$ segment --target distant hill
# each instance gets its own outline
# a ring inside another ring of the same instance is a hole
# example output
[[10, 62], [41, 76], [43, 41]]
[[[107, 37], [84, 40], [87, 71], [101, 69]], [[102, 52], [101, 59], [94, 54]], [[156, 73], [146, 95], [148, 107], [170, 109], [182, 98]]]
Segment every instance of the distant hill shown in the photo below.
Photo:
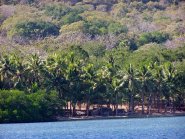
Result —
[[[137, 50], [142, 46], [147, 44], [154, 43], [159, 44], [167, 48], [175, 48], [184, 46], [185, 40], [185, 2], [181, 0], [139, 0], [135, 1], [129, 0], [0, 0], [0, 21], [1, 25], [0, 30], [0, 47], [5, 51], [14, 51], [14, 48], [18, 49], [20, 47], [30, 45], [29, 48], [37, 49], [37, 51], [42, 51], [42, 53], [47, 53], [51, 51], [46, 49], [47, 44], [52, 50], [52, 52], [56, 50], [65, 48], [72, 45], [82, 45], [82, 46], [95, 44], [107, 48], [107, 49], [119, 46], [129, 48], [129, 50]], [[28, 51], [27, 49], [23, 51]]]

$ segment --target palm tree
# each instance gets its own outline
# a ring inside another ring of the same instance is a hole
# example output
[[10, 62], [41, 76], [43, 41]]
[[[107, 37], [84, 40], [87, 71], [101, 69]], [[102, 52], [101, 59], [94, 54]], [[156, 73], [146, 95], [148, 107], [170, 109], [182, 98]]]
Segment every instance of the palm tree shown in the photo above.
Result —
[[42, 73], [44, 76], [44, 83], [47, 89], [47, 93], [48, 92], [53, 89], [54, 89], [58, 92], [59, 98], [64, 99], [65, 96], [66, 98], [66, 93], [68, 89], [68, 80], [66, 78], [66, 73], [67, 65], [65, 61], [66, 59], [66, 57], [63, 57], [56, 54], [54, 54], [52, 55], [46, 59]]
[[185, 100], [185, 84], [184, 86], [185, 80], [185, 73], [184, 69], [180, 71], [179, 69], [178, 74], [177, 72], [176, 76], [173, 83], [174, 83], [173, 96], [173, 112], [175, 112], [175, 108], [174, 101], [176, 97], [176, 102], [178, 101], [177, 105], [178, 103], [179, 107], [184, 106]]
[[163, 65], [157, 65], [155, 62], [154, 66], [154, 70], [153, 75], [154, 73], [153, 77], [154, 75], [154, 80], [156, 84], [157, 92], [157, 108], [159, 114], [160, 111], [160, 98], [162, 94], [162, 89], [164, 85], [165, 81], [165, 73]]
[[83, 89], [82, 89], [85, 93], [86, 91], [86, 113], [88, 117], [89, 114], [89, 110], [90, 100], [92, 96], [92, 94], [94, 91], [96, 87], [96, 72], [93, 70], [95, 70], [93, 66], [93, 64], [86, 64], [88, 65], [84, 65], [82, 68], [82, 73], [81, 77], [83, 81]]
[[105, 100], [107, 100], [106, 102], [110, 108], [110, 103], [115, 104], [115, 108], [116, 114], [117, 116], [118, 102], [118, 96], [120, 83], [121, 81], [118, 75], [119, 66], [115, 64], [115, 59], [112, 54], [109, 54], [108, 57], [108, 62], [106, 62], [105, 66], [103, 66], [99, 72], [100, 82], [98, 83], [104, 84], [106, 87], [106, 91], [105, 89], [106, 95], [104, 97]]
[[119, 101], [119, 102], [123, 100], [121, 99], [123, 98], [119, 97], [119, 99], [118, 101], [118, 97], [119, 95], [120, 97], [120, 93], [121, 93], [123, 86], [124, 81], [122, 81], [120, 75], [122, 74], [117, 74], [117, 76], [114, 76], [112, 80], [112, 85], [113, 91], [115, 95], [116, 110], [116, 117], [118, 113], [118, 102]]
[[43, 69], [44, 64], [43, 61], [38, 55], [35, 54], [30, 56], [29, 55], [28, 59], [25, 64], [26, 65], [25, 72], [27, 76], [27, 81], [26, 79], [27, 84], [28, 92], [34, 92], [38, 90], [39, 88], [40, 90], [42, 80], [42, 76], [41, 73]]
[[128, 68], [127, 69], [126, 73], [123, 78], [123, 79], [125, 82], [127, 89], [129, 93], [130, 102], [129, 103], [129, 110], [132, 114], [134, 111], [134, 98], [138, 84], [138, 79], [136, 75], [137, 75], [137, 70], [136, 72], [131, 64], [130, 64]]
[[[171, 97], [173, 101], [172, 105], [173, 104], [174, 104], [174, 93], [176, 89], [175, 88], [175, 77], [177, 76], [176, 72], [177, 74], [175, 67], [170, 63], [166, 63], [164, 64], [165, 76], [165, 84], [167, 89], [168, 87], [168, 91], [166, 95], [165, 95], [168, 102], [166, 102], [165, 107], [165, 113], [166, 111], [166, 107], [167, 103], [169, 103]], [[174, 105], [173, 106], [173, 111], [174, 109]]]
[[[86, 63], [89, 57], [87, 52], [79, 47], [75, 48], [73, 48], [71, 52], [67, 55], [66, 60], [67, 66], [68, 64], [66, 71], [66, 78], [69, 82], [69, 91], [70, 93], [69, 98], [71, 103], [73, 107], [73, 117], [75, 114], [76, 109], [75, 109], [77, 102], [81, 102], [83, 99], [84, 94], [82, 93], [84, 92], [83, 87], [83, 79], [81, 75], [83, 74], [83, 67]], [[82, 58], [84, 59], [81, 59]]]
[[15, 62], [14, 59], [15, 55], [4, 55], [6, 56], [2, 56], [0, 62], [0, 80], [2, 83], [2, 88], [5, 89], [9, 89], [13, 87], [13, 83], [12, 80], [16, 71], [16, 66], [14, 62]]
[[26, 78], [25, 71], [25, 67], [23, 59], [19, 56], [14, 55], [12, 61], [14, 65], [14, 74], [12, 80], [14, 84], [14, 87], [17, 89], [21, 90], [25, 90], [26, 86], [26, 83], [25, 78], [26, 80], [25, 76]]
[[150, 84], [149, 82], [151, 78], [151, 73], [149, 69], [149, 66], [147, 66], [143, 65], [140, 69], [139, 72], [138, 77], [139, 75], [139, 79], [141, 83], [141, 89], [142, 87], [141, 91], [142, 103], [142, 114], [144, 114], [144, 101], [145, 103], [144, 96], [145, 94], [149, 92], [146, 92], [149, 90]]

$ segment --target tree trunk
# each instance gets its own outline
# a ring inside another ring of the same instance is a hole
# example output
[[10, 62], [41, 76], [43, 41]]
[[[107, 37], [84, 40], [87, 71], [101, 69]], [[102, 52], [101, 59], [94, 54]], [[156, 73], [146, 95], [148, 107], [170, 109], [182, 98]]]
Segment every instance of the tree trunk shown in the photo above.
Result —
[[167, 104], [168, 100], [165, 100], [165, 114], [167, 111]]
[[157, 108], [159, 114], [160, 111], [160, 97], [158, 92], [157, 97]]
[[172, 99], [173, 111], [174, 114], [175, 112], [175, 107], [174, 103], [175, 101], [173, 97]]
[[131, 113], [135, 112], [134, 111], [134, 99], [132, 94], [131, 96]]
[[70, 116], [72, 116], [72, 104], [70, 100]]
[[130, 97], [129, 100], [130, 98], [129, 103], [129, 111], [131, 111], [131, 95], [128, 97]]
[[69, 105], [67, 101], [67, 112], [69, 109]]
[[89, 98], [87, 98], [86, 104], [87, 102], [86, 107], [86, 115], [89, 116]]
[[74, 103], [73, 108], [73, 117], [76, 116], [76, 105]]
[[154, 101], [153, 108], [156, 109], [157, 108], [156, 101], [156, 94], [154, 94], [153, 101]]
[[116, 92], [116, 117], [118, 113], [118, 94]]
[[152, 104], [151, 93], [150, 94], [148, 100], [147, 113], [148, 114], [150, 115], [151, 113], [151, 106]]
[[144, 92], [142, 90], [142, 114], [144, 114]]

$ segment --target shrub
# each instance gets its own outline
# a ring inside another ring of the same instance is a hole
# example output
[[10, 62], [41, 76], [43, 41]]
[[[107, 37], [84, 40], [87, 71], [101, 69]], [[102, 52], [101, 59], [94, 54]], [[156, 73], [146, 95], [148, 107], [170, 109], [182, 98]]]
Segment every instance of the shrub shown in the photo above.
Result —
[[50, 16], [54, 19], [58, 20], [60, 25], [70, 24], [74, 22], [76, 22], [82, 20], [82, 18], [79, 14], [83, 12], [84, 12], [84, 8], [81, 7], [80, 9], [79, 7], [71, 8], [63, 5], [59, 5], [53, 4], [55, 5], [49, 5], [44, 8], [45, 12], [45, 14]]
[[127, 9], [128, 6], [124, 3], [117, 3], [119, 4], [115, 4], [112, 8], [111, 14], [116, 17], [120, 17], [118, 18], [123, 17], [124, 17], [128, 11], [128, 7]]
[[[40, 34], [36, 36], [34, 38], [30, 38], [26, 36], [24, 36], [25, 31], [28, 31], [28, 33], [38, 32], [42, 30], [44, 33], [45, 31], [45, 29], [52, 28], [52, 32], [54, 27], [58, 28], [55, 25], [47, 21], [51, 21], [50, 17], [48, 17], [42, 13], [36, 8], [28, 6], [22, 5], [20, 5], [15, 7], [11, 6], [12, 7], [8, 6], [8, 8], [9, 8], [13, 7], [15, 10], [12, 11], [7, 14], [7, 12], [4, 13], [4, 15], [8, 15], [8, 18], [4, 21], [3, 22], [1, 26], [1, 31], [5, 32], [5, 36], [6, 34], [8, 38], [17, 41], [16, 38], [20, 38], [20, 42], [22, 40], [24, 43], [26, 40], [38, 38], [39, 35], [41, 36]], [[9, 13], [14, 13], [13, 15]], [[33, 34], [29, 34], [32, 36], [33, 36]], [[51, 27], [47, 27], [48, 26], [49, 26]], [[51, 35], [53, 34], [48, 34]], [[30, 28], [30, 32], [29, 30]], [[23, 13], [25, 14], [22, 14]], [[53, 28], [52, 27], [53, 25]]]
[[14, 30], [13, 35], [15, 35], [27, 38], [33, 39], [40, 38], [44, 38], [48, 36], [52, 36], [52, 35], [54, 36], [59, 35], [59, 28], [55, 25], [49, 22], [39, 21], [24, 21], [17, 23]]
[[96, 21], [112, 22], [115, 20], [106, 12], [96, 11], [84, 11], [84, 12], [80, 14], [82, 16], [83, 20], [91, 22]]
[[61, 22], [62, 25], [69, 24], [82, 20], [82, 17], [78, 14], [81, 12], [77, 10], [73, 10], [75, 11], [70, 12], [64, 16], [62, 17]]
[[60, 32], [64, 33], [71, 32], [75, 32], [83, 30], [84, 24], [84, 22], [82, 21], [77, 21], [79, 22], [75, 22], [73, 23], [68, 25], [68, 24], [61, 27], [61, 28]]
[[105, 53], [106, 49], [106, 47], [98, 41], [99, 42], [94, 41], [86, 43], [81, 47], [86, 50], [90, 56], [101, 57], [103, 57]]
[[10, 91], [2, 90], [0, 92], [0, 122], [13, 122], [27, 119], [28, 116], [29, 115], [24, 112], [25, 108], [28, 103], [28, 102], [24, 93], [20, 91], [14, 90]]
[[24, 92], [16, 90], [0, 90], [0, 122], [27, 122], [42, 121], [46, 121], [53, 118], [51, 117], [54, 116], [58, 114], [59, 108], [60, 110], [63, 103], [59, 100], [57, 94], [54, 92], [47, 94], [45, 92], [41, 91], [39, 91], [33, 94], [25, 94]]
[[144, 33], [139, 37], [138, 41], [138, 45], [141, 46], [145, 44], [147, 44], [152, 42], [159, 43], [157, 44], [162, 43], [169, 39], [169, 35], [165, 33], [157, 32], [150, 32], [152, 33], [148, 32], [150, 33]]
[[124, 26], [118, 23], [110, 23], [108, 27], [108, 32], [111, 33], [118, 35], [119, 34], [123, 33], [127, 33], [128, 31], [128, 30], [127, 26]]
[[89, 34], [93, 35], [93, 36], [97, 35], [101, 35], [109, 33], [108, 32], [107, 27], [108, 29], [108, 22], [101, 20], [96, 20], [92, 21], [86, 21], [84, 24], [84, 28], [83, 32]]
[[53, 4], [55, 5], [49, 5], [44, 8], [46, 14], [53, 17], [54, 19], [58, 19], [58, 20], [62, 18], [62, 16], [63, 16], [70, 12], [71, 10], [72, 9], [63, 5], [59, 5]]

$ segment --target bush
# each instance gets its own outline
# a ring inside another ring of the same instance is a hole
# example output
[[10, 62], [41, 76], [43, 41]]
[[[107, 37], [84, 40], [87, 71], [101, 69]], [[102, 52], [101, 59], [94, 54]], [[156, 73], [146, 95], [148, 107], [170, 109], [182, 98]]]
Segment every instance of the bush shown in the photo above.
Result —
[[110, 23], [108, 27], [108, 32], [111, 33], [115, 34], [116, 35], [123, 33], [127, 33], [128, 31], [128, 30], [127, 26], [124, 26], [118, 23]]
[[62, 25], [69, 24], [82, 20], [82, 17], [78, 14], [81, 12], [77, 10], [73, 10], [75, 11], [70, 12], [64, 16], [62, 17], [61, 22]]
[[162, 43], [169, 39], [169, 35], [165, 33], [158, 32], [154, 32], [150, 33], [151, 32], [147, 33], [143, 33], [139, 38], [138, 41], [138, 45], [141, 46], [145, 44], [147, 44], [152, 42], [159, 43], [157, 44]]
[[68, 25], [68, 24], [61, 27], [61, 28], [60, 32], [64, 33], [71, 32], [77, 32], [83, 30], [84, 24], [84, 22], [82, 21], [77, 21], [79, 22], [75, 22], [73, 23]]
[[18, 23], [17, 23], [14, 30], [13, 31], [13, 36], [15, 35], [27, 38], [33, 39], [40, 38], [44, 38], [48, 36], [52, 36], [52, 35], [54, 36], [59, 35], [59, 28], [55, 25], [49, 22], [39, 21], [23, 21]]
[[63, 5], [58, 5], [54, 4], [56, 5], [49, 5], [44, 8], [46, 14], [53, 17], [54, 19], [58, 19], [58, 20], [62, 18], [62, 16], [66, 15], [67, 14], [71, 11], [71, 8], [67, 7]]
[[44, 93], [46, 92], [40, 91], [33, 94], [25, 94], [24, 92], [16, 90], [0, 90], [0, 122], [27, 122], [44, 121], [51, 120], [53, 115], [54, 116], [57, 115], [59, 111], [61, 108], [61, 104], [63, 104], [58, 98], [58, 97], [55, 92], [48, 94]]
[[123, 17], [127, 14], [125, 13], [128, 13], [128, 6], [124, 3], [117, 3], [119, 4], [115, 4], [112, 8], [111, 14], [116, 17], [122, 18]]
[[86, 43], [81, 47], [83, 48], [87, 51], [90, 56], [101, 57], [103, 57], [105, 55], [106, 47], [98, 41], [98, 42], [93, 41], [91, 42]]
[[62, 5], [57, 5], [53, 4], [55, 5], [50, 5], [46, 6], [44, 10], [45, 10], [45, 14], [50, 16], [54, 19], [58, 20], [60, 25], [70, 24], [74, 22], [76, 22], [82, 20], [82, 18], [79, 14], [83, 12], [84, 12], [84, 8], [77, 8], [79, 7], [72, 8]]
[[86, 21], [84, 24], [84, 28], [83, 32], [87, 34], [90, 34], [94, 36], [97, 35], [101, 35], [106, 34], [108, 33], [108, 29], [107, 29], [109, 24], [108, 23], [108, 22], [101, 20], [96, 20], [92, 21]]

